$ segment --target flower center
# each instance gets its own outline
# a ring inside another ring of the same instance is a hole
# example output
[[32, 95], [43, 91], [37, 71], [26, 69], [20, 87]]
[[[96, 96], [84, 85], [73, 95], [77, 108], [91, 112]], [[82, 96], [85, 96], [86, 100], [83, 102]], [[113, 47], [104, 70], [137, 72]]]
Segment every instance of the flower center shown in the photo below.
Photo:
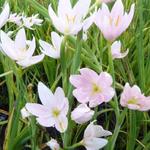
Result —
[[128, 100], [128, 104], [137, 104], [137, 100], [138, 99], [132, 98]]
[[120, 16], [117, 17], [117, 19], [113, 19], [110, 15], [109, 17], [109, 24], [112, 25], [113, 24], [117, 27], [119, 25], [120, 21]]
[[98, 93], [102, 91], [101, 88], [94, 83], [92, 89], [92, 94], [94, 94]]
[[52, 113], [54, 117], [58, 117], [60, 113], [60, 109], [59, 111], [56, 107], [55, 109], [53, 109]]
[[68, 23], [74, 23], [76, 18], [76, 16], [70, 16], [67, 14], [66, 13], [66, 18]]

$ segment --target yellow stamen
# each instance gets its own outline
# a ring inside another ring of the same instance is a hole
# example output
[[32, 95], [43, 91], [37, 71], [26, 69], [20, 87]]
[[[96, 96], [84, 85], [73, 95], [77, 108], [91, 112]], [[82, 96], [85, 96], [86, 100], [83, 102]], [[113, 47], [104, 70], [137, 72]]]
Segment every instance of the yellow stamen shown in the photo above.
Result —
[[60, 111], [56, 108], [57, 109], [53, 109], [52, 113], [54, 117], [58, 117], [60, 113]]
[[74, 23], [75, 21], [76, 16], [70, 16], [67, 14], [66, 13], [66, 17], [68, 24], [70, 22]]
[[120, 16], [118, 16], [116, 21], [115, 26], [118, 26], [120, 22]]
[[92, 89], [92, 94], [95, 94], [101, 92], [101, 88], [94, 83]]
[[128, 104], [137, 104], [137, 99], [133, 98], [129, 100], [128, 99]]

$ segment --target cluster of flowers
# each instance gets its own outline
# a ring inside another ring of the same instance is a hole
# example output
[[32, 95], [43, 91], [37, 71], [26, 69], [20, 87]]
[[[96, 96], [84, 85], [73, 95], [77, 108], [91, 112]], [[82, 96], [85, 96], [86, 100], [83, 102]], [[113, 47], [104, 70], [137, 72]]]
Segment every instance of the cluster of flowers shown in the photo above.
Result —
[[[111, 48], [112, 58], [124, 58], [128, 53], [128, 51], [121, 53], [121, 41], [115, 41], [128, 27], [133, 19], [134, 11], [134, 3], [132, 5], [129, 13], [125, 12], [123, 4], [121, 0], [116, 0], [111, 12], [106, 3], [113, 0], [104, 0], [100, 9], [94, 12], [91, 16], [87, 17], [90, 9], [91, 0], [79, 0], [73, 8], [72, 8], [70, 0], [59, 0], [57, 16], [50, 4], [48, 9], [50, 17], [55, 28], [64, 35], [68, 35], [75, 36], [82, 30], [86, 33], [90, 26], [95, 23], [105, 38], [107, 40], [112, 43]], [[79, 104], [71, 113], [71, 118], [78, 124], [82, 124], [91, 120], [94, 114], [94, 110], [91, 110], [104, 102], [108, 102], [115, 96], [115, 90], [112, 85], [113, 80], [110, 74], [106, 72], [102, 72], [98, 74], [92, 70], [87, 68], [82, 68], [79, 75], [70, 75], [70, 82], [75, 88], [73, 91], [73, 96], [78, 100]], [[36, 44], [34, 36], [31, 41], [26, 39], [25, 28], [21, 28], [16, 35], [15, 40], [12, 40], [7, 33], [1, 31], [0, 36], [1, 42], [0, 44], [2, 53], [8, 56], [18, 64], [24, 68], [37, 63], [43, 60], [45, 55], [56, 59], [60, 58], [61, 45], [64, 37], [55, 32], [51, 33], [52, 45], [43, 40], [39, 40], [42, 54], [35, 56], [33, 54], [36, 48]], [[23, 118], [28, 117], [32, 115], [36, 116], [36, 119], [39, 124], [45, 127], [54, 127], [62, 133], [66, 131], [68, 126], [68, 120], [67, 116], [69, 109], [69, 105], [67, 97], [66, 98], [62, 88], [58, 87], [53, 95], [52, 91], [41, 82], [38, 82], [38, 93], [42, 104], [28, 103], [25, 106], [21, 111]], [[132, 87], [126, 82], [120, 100], [121, 106], [126, 107], [130, 109], [142, 111], [146, 111], [150, 109], [150, 98], [143, 95], [139, 87], [136, 84]], [[106, 145], [108, 141], [105, 139], [100, 137], [112, 135], [110, 131], [104, 130], [100, 125], [96, 125], [92, 121], [85, 130], [83, 140], [79, 143], [87, 148], [87, 150], [97, 150]], [[38, 15], [30, 17], [26, 17], [23, 15], [9, 14], [9, 5], [6, 4], [0, 16], [0, 27], [2, 27], [7, 21], [15, 23], [20, 26], [24, 26], [32, 30], [32, 25], [40, 25], [43, 21], [37, 18]], [[53, 139], [47, 143], [53, 150], [57, 150], [60, 147], [56, 140]]]

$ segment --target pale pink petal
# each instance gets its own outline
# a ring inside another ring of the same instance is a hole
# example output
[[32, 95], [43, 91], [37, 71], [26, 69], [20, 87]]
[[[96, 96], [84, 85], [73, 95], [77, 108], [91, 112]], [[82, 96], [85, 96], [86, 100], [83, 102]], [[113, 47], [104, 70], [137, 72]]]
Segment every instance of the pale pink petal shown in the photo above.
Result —
[[41, 82], [39, 82], [38, 85], [38, 91], [39, 97], [43, 105], [44, 105], [50, 108], [51, 110], [51, 108], [53, 105], [53, 104], [56, 100], [56, 99], [51, 90], [45, 85]]
[[98, 150], [104, 147], [108, 142], [108, 140], [101, 138], [91, 138], [87, 139], [87, 141], [85, 138], [84, 144], [85, 142], [84, 146], [86, 147], [86, 150]]
[[114, 18], [119, 16], [123, 16], [124, 12], [124, 7], [122, 1], [123, 0], [116, 0], [116, 1], [112, 9], [111, 14], [113, 18], [114, 16]]
[[53, 127], [55, 122], [55, 120], [51, 117], [46, 117], [42, 116], [38, 118], [36, 118], [36, 119], [38, 123], [42, 126], [47, 127]]
[[34, 36], [31, 42], [30, 42], [28, 46], [29, 46], [29, 47], [26, 52], [26, 57], [28, 58], [32, 57], [33, 54], [35, 50], [36, 46], [35, 38]]
[[10, 12], [10, 8], [8, 3], [6, 3], [5, 2], [4, 7], [0, 15], [0, 28], [1, 28], [5, 25], [8, 20], [8, 19]]
[[71, 114], [72, 121], [73, 119], [76, 123], [81, 124], [82, 124], [92, 119], [93, 115], [94, 115], [94, 111], [89, 108], [86, 104], [81, 104], [73, 110]]
[[1, 38], [1, 46], [4, 53], [12, 59], [15, 60], [17, 59], [16, 53], [18, 52], [15, 50], [14, 43], [9, 37], [6, 33], [1, 30], [0, 36]]
[[28, 58], [15, 62], [24, 68], [31, 66], [40, 62], [43, 60], [45, 55], [44, 54], [40, 54], [42, 55], [33, 56], [29, 58]]
[[62, 115], [63, 116], [58, 116], [60, 117], [56, 120], [55, 121], [55, 126], [58, 131], [62, 133], [66, 131], [68, 126], [68, 120], [66, 116]]
[[32, 103], [27, 103], [25, 106], [25, 107], [29, 113], [30, 112], [33, 116], [34, 115], [38, 117], [44, 117], [49, 116], [49, 111], [48, 107], [46, 107], [40, 104]]
[[71, 11], [72, 8], [70, 0], [59, 0], [58, 7], [58, 16], [63, 18], [66, 17], [67, 14], [72, 12]]
[[88, 80], [92, 82], [96, 81], [94, 80], [97, 79], [98, 76], [97, 73], [90, 69], [86, 68], [82, 68], [81, 70], [80, 68], [80, 72], [83, 77]]
[[56, 59], [60, 57], [60, 50], [58, 49], [54, 49], [54, 47], [48, 43], [44, 41], [40, 40], [39, 41], [40, 45], [42, 48], [41, 49], [42, 53], [43, 53], [48, 56]]
[[87, 90], [89, 91], [82, 89], [75, 89], [73, 92], [73, 94], [77, 100], [81, 103], [86, 103], [90, 100], [89, 97], [89, 93], [91, 93], [91, 90]]
[[76, 14], [77, 20], [81, 20], [82, 19], [87, 15], [91, 1], [92, 0], [85, 0], [87, 1], [83, 0], [78, 0], [73, 9], [73, 13]]
[[17, 34], [15, 39], [15, 43], [16, 49], [18, 49], [20, 51], [25, 51], [26, 49], [26, 36], [24, 28], [23, 28], [19, 30]]
[[52, 40], [52, 44], [53, 44], [56, 50], [60, 51], [61, 45], [63, 38], [64, 37], [59, 36], [56, 32], [52, 32], [51, 35]]
[[54, 94], [54, 95], [56, 99], [56, 103], [58, 103], [56, 105], [60, 104], [59, 105], [60, 110], [61, 108], [61, 112], [63, 115], [67, 115], [69, 108], [69, 104], [68, 100], [65, 96], [63, 89], [59, 87], [58, 86]]

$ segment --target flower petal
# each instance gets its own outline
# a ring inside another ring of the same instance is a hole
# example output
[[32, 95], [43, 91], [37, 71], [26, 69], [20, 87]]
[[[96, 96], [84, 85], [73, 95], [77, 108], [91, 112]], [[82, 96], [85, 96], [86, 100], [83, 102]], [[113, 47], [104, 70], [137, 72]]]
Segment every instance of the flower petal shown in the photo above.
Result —
[[38, 85], [38, 91], [39, 97], [43, 105], [48, 106], [50, 109], [53, 105], [53, 101], [54, 103], [56, 99], [53, 94], [51, 90], [45, 85], [41, 82], [39, 82]]
[[66, 17], [67, 14], [70, 13], [71, 13], [72, 8], [70, 0], [59, 0], [58, 7], [58, 16], [63, 18]]
[[43, 60], [43, 59], [45, 55], [43, 54], [35, 56], [32, 56], [34, 57], [24, 59], [16, 62], [18, 64], [24, 68], [31, 66], [38, 63]]
[[26, 36], [24, 28], [23, 28], [21, 29], [17, 32], [17, 34], [15, 40], [15, 45], [16, 49], [18, 49], [20, 51], [24, 51], [22, 52], [26, 51]]
[[8, 20], [9, 15], [10, 11], [10, 8], [8, 3], [6, 3], [5, 2], [4, 7], [0, 15], [0, 28], [1, 28], [5, 25]]
[[42, 48], [41, 49], [42, 53], [43, 53], [48, 56], [56, 59], [60, 57], [60, 52], [57, 48], [56, 51], [53, 46], [46, 42], [41, 40], [39, 40], [40, 45]]
[[42, 126], [47, 127], [53, 127], [55, 122], [53, 118], [51, 117], [40, 117], [36, 119], [38, 123]]
[[55, 125], [56, 129], [60, 132], [62, 133], [66, 131], [68, 126], [68, 120], [66, 116], [62, 115], [63, 116], [58, 116], [60, 117], [56, 120]]
[[90, 6], [91, 0], [85, 0], [87, 1], [83, 0], [78, 0], [73, 9], [73, 13], [76, 15], [76, 19], [79, 20], [83, 19], [83, 17], [84, 19], [87, 14]]
[[89, 138], [89, 140], [86, 140], [84, 145], [86, 148], [86, 150], [98, 150], [104, 147], [108, 142], [108, 140], [101, 138]]
[[29, 113], [30, 112], [33, 116], [34, 115], [38, 117], [43, 117], [50, 116], [49, 109], [44, 106], [40, 104], [32, 103], [27, 103], [25, 106], [25, 107]]
[[53, 32], [51, 33], [52, 43], [56, 50], [60, 51], [61, 45], [63, 39], [64, 38], [60, 36], [55, 32]]
[[14, 46], [14, 43], [9, 37], [6, 33], [1, 30], [0, 36], [1, 38], [1, 46], [4, 53], [9, 57], [14, 60], [17, 60], [17, 52]]

